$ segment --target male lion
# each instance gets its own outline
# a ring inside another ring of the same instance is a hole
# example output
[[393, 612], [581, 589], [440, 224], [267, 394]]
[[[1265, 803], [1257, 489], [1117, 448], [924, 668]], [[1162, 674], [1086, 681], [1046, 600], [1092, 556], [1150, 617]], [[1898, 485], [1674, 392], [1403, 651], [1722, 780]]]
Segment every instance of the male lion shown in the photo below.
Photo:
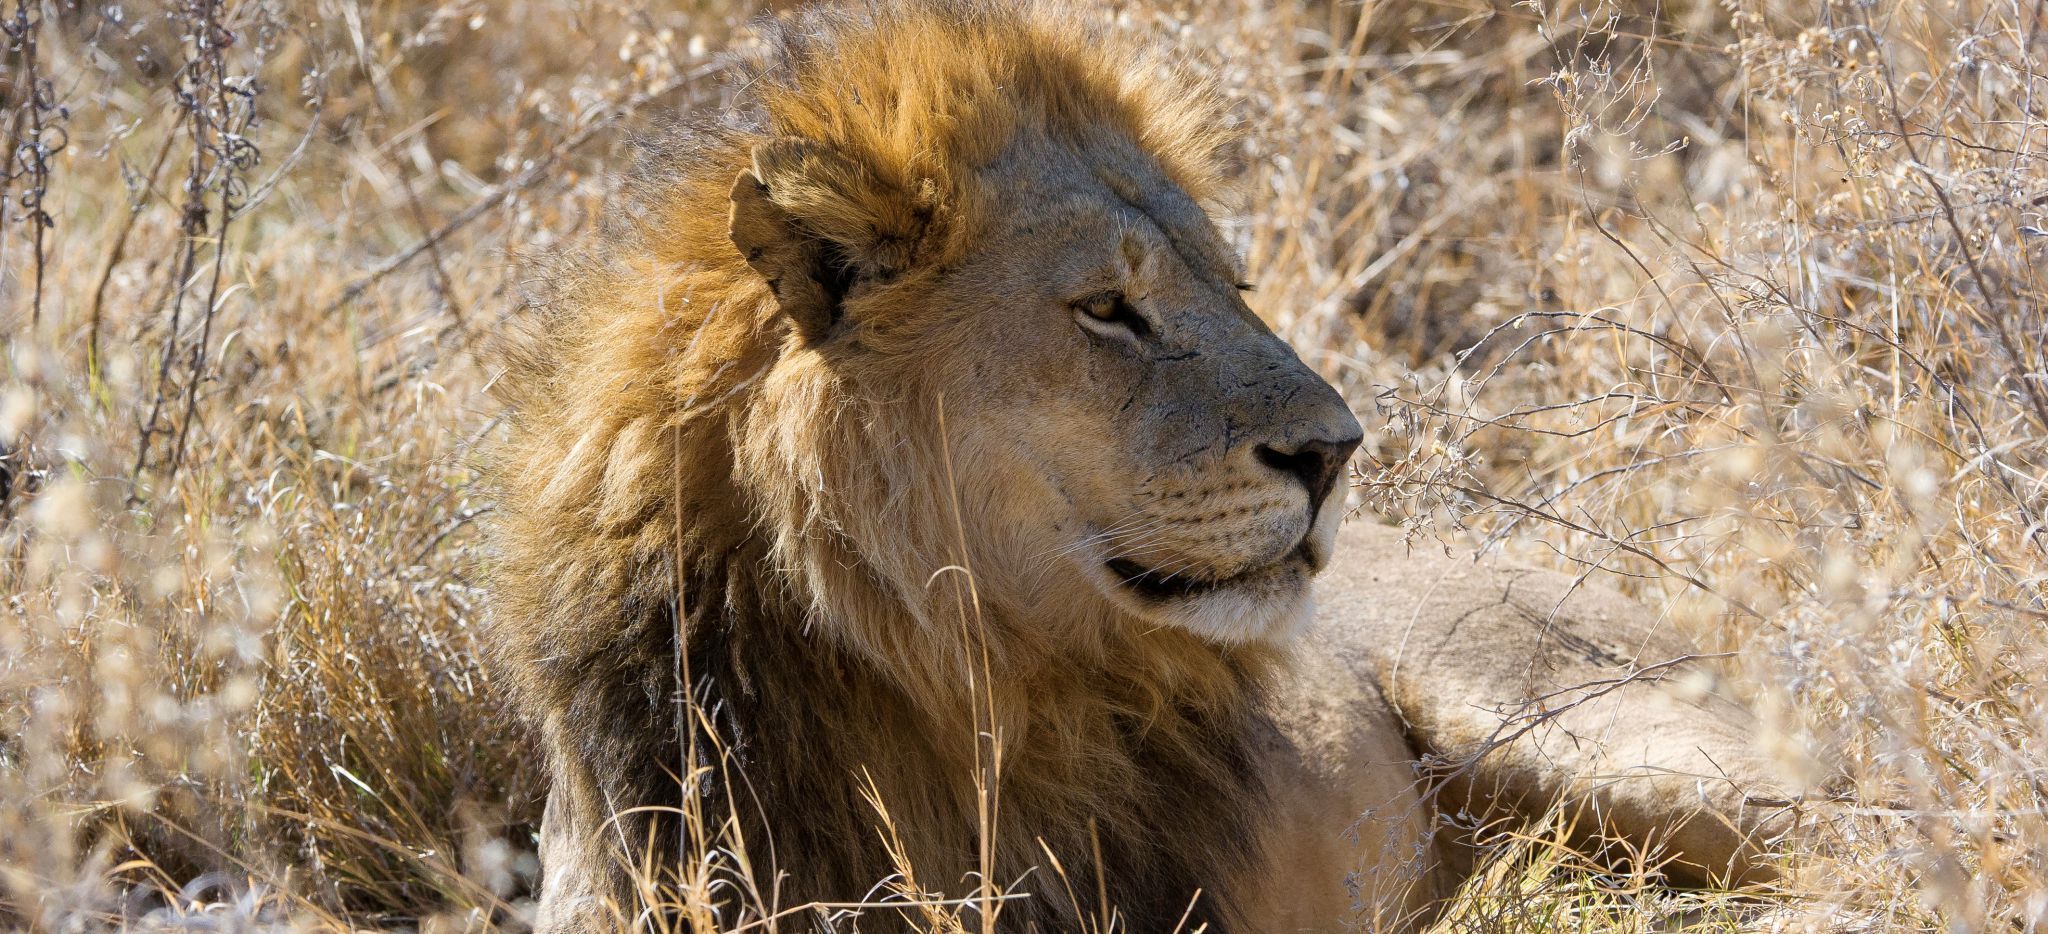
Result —
[[[1344, 473], [1361, 431], [1342, 399], [1246, 308], [1240, 264], [1205, 212], [1227, 171], [1220, 99], [1203, 85], [1052, 10], [954, 0], [875, 0], [856, 12], [812, 15], [781, 29], [738, 117], [679, 130], [645, 156], [623, 216], [592, 258], [563, 267], [505, 352], [510, 429], [495, 451], [494, 657], [546, 751], [553, 781], [542, 832], [541, 928], [584, 931], [642, 917], [648, 867], [672, 880], [680, 853], [742, 848], [758, 892], [702, 891], [729, 924], [737, 903], [859, 903], [906, 890], [971, 897], [983, 881], [1002, 887], [1001, 930], [1072, 930], [1113, 917], [1131, 931], [1411, 927], [1467, 866], [1433, 815], [1539, 810], [1570, 793], [1596, 828], [1662, 847], [1678, 879], [1751, 878], [1766, 870], [1750, 841], [1766, 816], [1743, 805], [1746, 787], [1766, 776], [1737, 707], [1659, 686], [1687, 653], [1646, 610], [1551, 573], [1409, 554], [1392, 530], [1343, 519]], [[916, 911], [886, 907], [859, 918], [868, 929], [914, 926]], [[1423, 755], [1464, 766], [1433, 786], [1416, 766]]]

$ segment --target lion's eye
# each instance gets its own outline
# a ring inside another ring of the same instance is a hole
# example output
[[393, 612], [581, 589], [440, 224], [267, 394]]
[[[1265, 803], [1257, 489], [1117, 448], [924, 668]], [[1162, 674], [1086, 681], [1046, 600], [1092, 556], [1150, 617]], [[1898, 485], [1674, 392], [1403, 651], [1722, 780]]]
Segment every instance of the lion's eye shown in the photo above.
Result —
[[1078, 319], [1086, 328], [1099, 333], [1110, 333], [1120, 330], [1138, 337], [1148, 336], [1152, 331], [1151, 324], [1127, 300], [1123, 293], [1113, 291], [1096, 294], [1073, 303]]

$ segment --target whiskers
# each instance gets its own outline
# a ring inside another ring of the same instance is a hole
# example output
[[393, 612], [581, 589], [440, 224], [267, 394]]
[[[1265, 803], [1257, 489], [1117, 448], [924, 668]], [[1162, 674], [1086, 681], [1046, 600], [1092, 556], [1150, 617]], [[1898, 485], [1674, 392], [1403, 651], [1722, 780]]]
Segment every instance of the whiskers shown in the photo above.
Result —
[[[1078, 556], [1096, 557], [1103, 561], [1138, 567], [1136, 577], [1117, 572], [1126, 586], [1145, 580], [1155, 585], [1193, 578], [1200, 579], [1202, 570], [1218, 564], [1217, 556], [1205, 555], [1200, 543], [1192, 543], [1175, 536], [1190, 526], [1189, 517], [1169, 514], [1163, 515], [1136, 508], [1111, 526], [1032, 556], [1030, 560], [1033, 571], [1043, 571], [1053, 562]], [[1230, 564], [1228, 558], [1219, 563]]]
[[1102, 545], [1108, 545], [1110, 550], [1120, 555], [1128, 549], [1150, 547], [1164, 529], [1176, 523], [1176, 518], [1168, 516], [1150, 516], [1140, 510], [1134, 510], [1115, 525], [1074, 542], [1045, 552], [1032, 559], [1041, 566], [1054, 560], [1068, 557]]
[[1042, 553], [1032, 559], [1041, 568], [1050, 562], [1101, 548], [1110, 559], [1132, 563], [1144, 569], [1140, 575], [1122, 579], [1124, 585], [1134, 584], [1142, 577], [1152, 577], [1161, 582], [1169, 582], [1193, 569], [1200, 560], [1186, 556], [1176, 556], [1163, 564], [1154, 565], [1151, 560], [1169, 554], [1165, 535], [1184, 523], [1179, 517], [1151, 515], [1135, 509], [1116, 524], [1063, 546]]

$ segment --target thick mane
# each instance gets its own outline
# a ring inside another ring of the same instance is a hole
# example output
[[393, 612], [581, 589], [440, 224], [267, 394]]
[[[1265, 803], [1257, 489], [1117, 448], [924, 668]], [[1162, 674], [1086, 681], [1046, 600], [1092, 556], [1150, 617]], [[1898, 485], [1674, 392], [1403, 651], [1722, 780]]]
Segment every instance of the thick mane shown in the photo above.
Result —
[[[1255, 853], [1251, 831], [1261, 796], [1253, 749], [1264, 737], [1257, 685], [1273, 660], [1261, 649], [1224, 653], [1176, 630], [1093, 637], [1011, 631], [997, 618], [973, 634], [959, 617], [932, 621], [905, 594], [930, 582], [901, 570], [943, 565], [938, 447], [923, 422], [894, 421], [887, 405], [842, 396], [834, 380], [792, 362], [800, 346], [769, 290], [727, 236], [729, 193], [760, 143], [796, 136], [850, 154], [882, 183], [877, 203], [836, 206], [821, 188], [814, 215], [863, 219], [886, 244], [897, 226], [921, 228], [915, 262], [936, 269], [972, 247], [989, 200], [976, 175], [1023, 133], [1085, 146], [1106, 134], [1134, 146], [1198, 201], [1212, 201], [1223, 183], [1227, 137], [1214, 93], [1144, 48], [1047, 6], [957, 1], [877, 3], [775, 23], [733, 119], [678, 127], [644, 147], [622, 210], [592, 257], [562, 263], [500, 348], [508, 426], [487, 464], [497, 493], [492, 640], [499, 669], [552, 748], [572, 750], [593, 775], [623, 776], [647, 798], [607, 807], [677, 804], [680, 674], [713, 722], [710, 738], [745, 769], [752, 794], [712, 802], [738, 812], [751, 840], [770, 839], [798, 897], [854, 898], [897, 868], [876, 843], [874, 810], [854, 778], [865, 773], [904, 834], [902, 845], [926, 885], [954, 890], [974, 867], [976, 734], [993, 729], [1006, 743], [997, 868], [1007, 882], [1053, 849], [1085, 898], [1076, 905], [1042, 869], [1027, 887], [1039, 894], [1004, 916], [1056, 930], [1091, 912], [1097, 871], [1124, 894], [1118, 908], [1136, 931], [1171, 927], [1198, 887], [1211, 893], [1191, 918], [1228, 922], [1229, 903], [1214, 892]], [[849, 511], [893, 515], [912, 528], [894, 556], [835, 532]], [[885, 352], [891, 334], [915, 334], [917, 307], [902, 307], [867, 338]], [[982, 665], [996, 674], [977, 702], [970, 677]], [[865, 487], [846, 478], [874, 473], [889, 482]], [[778, 365], [797, 370], [788, 380], [765, 378]]]

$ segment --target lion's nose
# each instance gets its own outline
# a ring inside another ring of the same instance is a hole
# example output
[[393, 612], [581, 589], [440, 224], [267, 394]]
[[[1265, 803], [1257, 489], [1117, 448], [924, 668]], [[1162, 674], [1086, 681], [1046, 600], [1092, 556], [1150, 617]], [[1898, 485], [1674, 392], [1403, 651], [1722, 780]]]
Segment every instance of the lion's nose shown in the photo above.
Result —
[[1350, 457], [1363, 439], [1357, 435], [1350, 435], [1340, 439], [1314, 439], [1290, 445], [1260, 444], [1256, 451], [1259, 461], [1274, 469], [1294, 476], [1304, 485], [1310, 496], [1311, 512], [1320, 507], [1341, 475]]

